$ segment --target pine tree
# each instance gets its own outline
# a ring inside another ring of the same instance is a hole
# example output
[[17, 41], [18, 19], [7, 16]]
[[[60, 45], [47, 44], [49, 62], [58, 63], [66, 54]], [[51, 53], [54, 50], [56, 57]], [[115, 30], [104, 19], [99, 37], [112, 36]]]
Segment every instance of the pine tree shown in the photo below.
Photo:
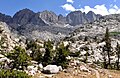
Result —
[[118, 60], [116, 61], [117, 69], [119, 69], [119, 62], [120, 58], [119, 60], [120, 56], [120, 45], [117, 43], [116, 49], [117, 53], [116, 52]]
[[52, 43], [49, 39], [48, 42], [46, 42], [44, 46], [46, 51], [43, 58], [43, 65], [45, 66], [52, 63], [53, 59], [53, 53], [52, 55], [53, 50], [52, 52], [53, 47]]
[[110, 66], [111, 67], [110, 63], [111, 65], [111, 58], [110, 60], [111, 52], [112, 52], [111, 49], [111, 41], [109, 31], [107, 27], [106, 30], [106, 31], [104, 39], [106, 44], [104, 47], [104, 50], [102, 51], [108, 52], [104, 54], [107, 54], [108, 58], [108, 63], [106, 63], [107, 66], [106, 67]]
[[101, 53], [103, 57], [103, 66], [106, 70], [107, 68], [107, 62], [106, 55], [107, 55], [105, 51], [105, 47], [102, 48], [103, 52]]
[[[17, 68], [18, 69], [22, 69], [23, 71], [24, 67], [27, 67], [30, 63], [29, 62], [31, 58], [27, 55], [26, 50], [19, 46], [16, 46], [13, 51], [13, 52], [8, 54], [7, 57], [11, 59], [11, 60], [15, 60], [11, 63], [13, 63], [13, 65], [12, 69]], [[18, 67], [21, 66], [21, 68]]]
[[66, 58], [69, 54], [68, 46], [64, 47], [64, 46], [63, 42], [62, 45], [61, 43], [58, 49], [57, 47], [57, 51], [55, 59], [55, 63], [58, 65], [64, 67], [62, 68], [66, 68], [68, 64], [68, 59]]
[[28, 50], [28, 49], [32, 50], [32, 53], [30, 55], [33, 59], [34, 60], [40, 63], [41, 61], [42, 63], [43, 56], [42, 58], [42, 54], [40, 50], [41, 46], [36, 43], [37, 42], [33, 41], [28, 42], [27, 40], [27, 45], [26, 49]]

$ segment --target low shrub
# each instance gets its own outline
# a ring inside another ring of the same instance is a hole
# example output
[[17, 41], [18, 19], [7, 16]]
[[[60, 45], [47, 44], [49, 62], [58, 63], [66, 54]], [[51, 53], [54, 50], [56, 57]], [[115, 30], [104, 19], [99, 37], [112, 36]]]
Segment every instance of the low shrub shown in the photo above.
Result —
[[29, 75], [22, 71], [14, 70], [9, 70], [1, 69], [0, 72], [0, 78], [31, 78]]

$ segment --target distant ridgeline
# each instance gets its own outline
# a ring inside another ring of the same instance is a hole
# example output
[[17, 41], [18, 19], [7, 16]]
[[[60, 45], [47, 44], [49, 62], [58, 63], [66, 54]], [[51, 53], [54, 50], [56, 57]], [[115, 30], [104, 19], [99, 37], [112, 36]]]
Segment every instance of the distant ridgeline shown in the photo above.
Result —
[[0, 13], [0, 21], [5, 22], [10, 24], [13, 23], [21, 25], [32, 24], [44, 26], [45, 25], [49, 25], [58, 23], [59, 24], [69, 24], [73, 26], [86, 23], [94, 22], [96, 20], [100, 20], [98, 19], [102, 16], [101, 15], [93, 13], [95, 12], [90, 11], [86, 14], [81, 12], [82, 11], [75, 11], [71, 12], [66, 16], [64, 18], [64, 16], [60, 14], [61, 15], [56, 15], [54, 12], [45, 10], [46, 11], [36, 13], [31, 10], [27, 9], [22, 9], [24, 10], [21, 10], [15, 13], [15, 15], [13, 17]]

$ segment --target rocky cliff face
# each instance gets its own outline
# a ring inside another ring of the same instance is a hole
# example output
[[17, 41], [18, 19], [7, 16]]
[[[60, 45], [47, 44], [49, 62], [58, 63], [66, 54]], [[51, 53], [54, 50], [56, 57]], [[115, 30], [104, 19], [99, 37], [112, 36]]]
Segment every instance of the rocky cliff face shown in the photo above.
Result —
[[100, 20], [98, 19], [102, 16], [101, 15], [97, 15], [93, 12], [91, 11], [86, 14], [81, 12], [82, 11], [75, 11], [70, 13], [69, 13], [66, 18], [68, 24], [75, 26], [76, 25], [88, 23], [93, 22], [96, 20]]
[[85, 16], [85, 13], [83, 13], [80, 11], [74, 11], [76, 12], [72, 12], [67, 15], [66, 19], [68, 24], [73, 25], [73, 26], [85, 23], [87, 23], [87, 20]]
[[100, 20], [98, 19], [102, 16], [97, 14], [97, 16], [94, 12], [90, 11], [86, 14], [87, 21], [90, 23], [90, 22], [94, 22], [96, 20]]

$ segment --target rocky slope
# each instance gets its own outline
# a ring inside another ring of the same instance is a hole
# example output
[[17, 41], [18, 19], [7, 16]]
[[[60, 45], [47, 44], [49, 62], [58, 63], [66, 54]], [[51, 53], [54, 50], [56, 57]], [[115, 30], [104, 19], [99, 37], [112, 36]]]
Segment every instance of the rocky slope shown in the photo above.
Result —
[[[18, 35], [16, 33], [12, 33], [10, 30], [9, 26], [5, 23], [4, 22], [0, 22], [0, 47], [1, 45], [0, 49], [0, 53], [5, 54], [3, 53], [11, 52], [9, 51], [13, 50], [14, 47], [20, 45], [24, 47], [25, 47], [24, 43], [21, 41], [19, 40], [21, 39], [19, 35], [19, 38]], [[19, 41], [20, 41], [20, 42], [19, 43]]]
[[[119, 34], [120, 26], [120, 17], [119, 19], [120, 15], [118, 14], [113, 14], [115, 15], [110, 15], [102, 17], [99, 21], [95, 21], [94, 23], [86, 24], [82, 25], [81, 27], [77, 29], [67, 37], [65, 38], [66, 42], [70, 43], [69, 44], [69, 47], [70, 51], [76, 53], [74, 52], [79, 52], [80, 54], [80, 58], [78, 59], [83, 60], [85, 60], [86, 53], [88, 52], [89, 56], [88, 57], [88, 63], [92, 63], [103, 62], [104, 58], [103, 60], [103, 48], [106, 43], [105, 43], [103, 39], [105, 35], [106, 28], [108, 27], [111, 40], [111, 43], [113, 55], [110, 57], [113, 64], [116, 63], [117, 59], [116, 48], [118, 42], [120, 45], [120, 40], [119, 42], [120, 36], [120, 32]], [[85, 48], [88, 48], [88, 50], [85, 50]], [[107, 59], [108, 61], [108, 58]]]

